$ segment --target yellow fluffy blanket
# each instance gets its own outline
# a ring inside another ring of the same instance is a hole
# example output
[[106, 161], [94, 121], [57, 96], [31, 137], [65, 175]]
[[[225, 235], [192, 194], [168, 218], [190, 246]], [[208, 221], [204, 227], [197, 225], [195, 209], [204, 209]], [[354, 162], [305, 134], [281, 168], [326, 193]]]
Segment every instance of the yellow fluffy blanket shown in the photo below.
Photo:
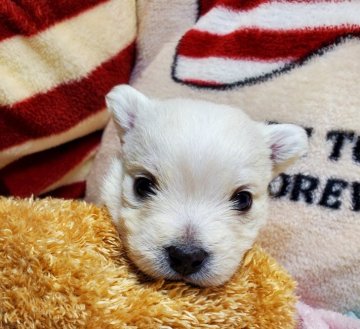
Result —
[[222, 287], [202, 289], [178, 282], [150, 281], [130, 266], [122, 252], [121, 243], [105, 209], [98, 208], [82, 202], [47, 199], [39, 201], [7, 199], [3, 198], [0, 202], [0, 327], [5, 328], [185, 328], [246, 328], [287, 329], [294, 328], [294, 282], [277, 263], [257, 247], [248, 252], [240, 269], [228, 283]]

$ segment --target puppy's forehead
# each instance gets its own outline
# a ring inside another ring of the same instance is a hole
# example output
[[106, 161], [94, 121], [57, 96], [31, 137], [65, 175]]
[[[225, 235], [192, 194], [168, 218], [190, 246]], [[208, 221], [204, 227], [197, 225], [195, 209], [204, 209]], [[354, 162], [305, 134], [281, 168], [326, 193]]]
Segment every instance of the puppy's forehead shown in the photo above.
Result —
[[264, 139], [257, 124], [244, 113], [237, 109], [222, 105], [199, 101], [173, 99], [168, 101], [154, 102], [152, 110], [139, 114], [133, 132], [129, 134], [128, 143], [125, 148], [130, 161], [143, 162], [147, 168], [153, 168], [161, 174], [183, 176], [181, 179], [192, 180], [196, 182], [209, 182], [211, 178], [221, 177], [223, 183], [243, 178], [248, 181], [263, 167], [269, 164], [263, 159], [267, 157]]

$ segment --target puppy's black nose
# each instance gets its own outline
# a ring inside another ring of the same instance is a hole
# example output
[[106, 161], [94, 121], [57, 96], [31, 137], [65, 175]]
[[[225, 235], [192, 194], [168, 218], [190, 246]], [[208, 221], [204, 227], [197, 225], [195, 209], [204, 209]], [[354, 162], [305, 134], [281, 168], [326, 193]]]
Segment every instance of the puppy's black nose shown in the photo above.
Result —
[[204, 250], [200, 248], [196, 247], [188, 246], [171, 246], [166, 248], [169, 256], [169, 260], [170, 266], [173, 270], [182, 275], [189, 275], [194, 273], [200, 270], [204, 264], [207, 257], [208, 257], [208, 253]]

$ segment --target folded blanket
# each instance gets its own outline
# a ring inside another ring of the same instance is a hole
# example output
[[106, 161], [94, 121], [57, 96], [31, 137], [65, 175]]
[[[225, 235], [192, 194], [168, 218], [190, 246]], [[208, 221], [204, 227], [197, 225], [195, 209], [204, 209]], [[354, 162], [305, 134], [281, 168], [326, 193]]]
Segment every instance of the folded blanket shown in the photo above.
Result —
[[93, 156], [100, 142], [101, 133], [93, 133], [103, 128], [108, 119], [103, 97], [114, 84], [127, 82], [131, 71], [134, 55], [134, 41], [136, 32], [135, 5], [134, 0], [97, 0], [65, 1], [55, 0], [41, 1], [23, 0], [19, 1], [3, 0], [0, 7], [0, 140], [0, 194], [22, 196], [47, 193], [59, 196], [78, 197], [84, 194], [85, 182]]
[[[261, 244], [286, 267], [299, 283], [298, 293], [308, 305], [340, 311], [358, 310], [360, 303], [360, 242], [360, 96], [358, 82], [360, 78], [360, 1], [318, 0], [311, 1], [259, 0], [255, 1], [217, 0], [206, 1], [184, 0], [172, 1], [171, 7], [166, 0], [140, 1], [138, 3], [139, 30], [138, 37], [138, 60], [132, 82], [136, 88], [152, 97], [184, 97], [199, 98], [240, 107], [257, 120], [297, 123], [306, 127], [309, 136], [310, 148], [309, 155], [277, 178], [269, 189], [272, 196], [271, 212], [268, 224], [259, 239]], [[96, 201], [99, 181], [107, 167], [107, 159], [117, 145], [114, 129], [108, 125], [89, 183], [89, 197]]]

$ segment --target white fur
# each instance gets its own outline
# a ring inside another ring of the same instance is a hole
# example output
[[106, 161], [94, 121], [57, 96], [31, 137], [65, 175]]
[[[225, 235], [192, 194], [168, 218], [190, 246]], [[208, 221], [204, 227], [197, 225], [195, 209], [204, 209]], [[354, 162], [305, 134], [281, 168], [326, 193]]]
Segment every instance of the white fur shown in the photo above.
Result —
[[[130, 257], [140, 269], [151, 276], [185, 280], [199, 285], [208, 286], [221, 284], [230, 278], [240, 263], [244, 254], [252, 245], [267, 216], [267, 187], [277, 166], [303, 154], [307, 149], [306, 135], [301, 128], [293, 125], [265, 125], [252, 121], [243, 111], [228, 106], [186, 99], [151, 100], [128, 86], [117, 86], [107, 95], [107, 103], [117, 125], [122, 143], [121, 157], [115, 158], [105, 178], [102, 190], [102, 199], [109, 209]], [[170, 268], [164, 247], [174, 244], [194, 242], [210, 253], [209, 261], [200, 271], [183, 278]], [[145, 200], [141, 200], [135, 196], [133, 187], [134, 177], [148, 172], [156, 178], [158, 186], [157, 194]], [[253, 204], [251, 209], [244, 213], [232, 209], [231, 196], [241, 185], [253, 194]], [[277, 153], [271, 156], [271, 150]], [[271, 147], [275, 144], [282, 147]]]

